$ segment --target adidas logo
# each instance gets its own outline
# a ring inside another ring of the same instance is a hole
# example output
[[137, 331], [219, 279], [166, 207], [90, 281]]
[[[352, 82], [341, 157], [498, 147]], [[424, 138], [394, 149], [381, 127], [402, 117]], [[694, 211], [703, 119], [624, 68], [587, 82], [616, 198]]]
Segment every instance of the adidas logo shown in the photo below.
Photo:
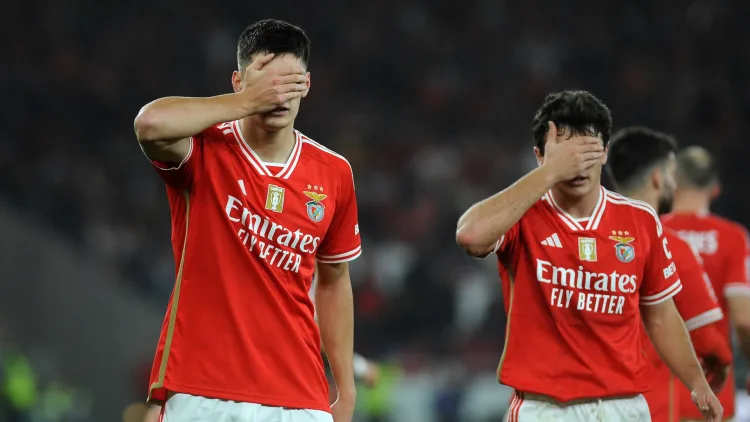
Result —
[[541, 242], [542, 245], [547, 246], [559, 248], [562, 248], [562, 246], [557, 233], [554, 233]]

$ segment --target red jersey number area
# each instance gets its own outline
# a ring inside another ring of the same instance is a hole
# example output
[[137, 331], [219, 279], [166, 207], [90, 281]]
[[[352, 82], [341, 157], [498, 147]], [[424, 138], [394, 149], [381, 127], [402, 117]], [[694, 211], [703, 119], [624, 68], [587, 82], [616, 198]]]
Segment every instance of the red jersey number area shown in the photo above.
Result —
[[652, 208], [602, 189], [598, 205], [591, 217], [585, 220], [573, 219], [557, 206], [551, 194], [544, 195], [498, 243], [497, 252], [508, 317], [505, 348], [498, 370], [500, 382], [524, 392], [543, 394], [564, 402], [577, 399], [617, 396], [641, 393], [649, 388], [643, 376], [650, 364], [642, 353], [640, 305], [654, 305], [669, 299], [682, 288], [658, 219]]
[[152, 371], [150, 397], [163, 401], [167, 390], [208, 397], [286, 407], [330, 411], [327, 387], [313, 305], [308, 296], [317, 262], [326, 263], [346, 262], [357, 257], [361, 250], [352, 172], [345, 159], [297, 132], [294, 149], [284, 166], [266, 166], [247, 145], [235, 121], [210, 128], [193, 138], [190, 154], [178, 168], [170, 168], [154, 162], [166, 183], [172, 216], [173, 242], [177, 279], [163, 327]]
[[[740, 225], [712, 214], [675, 214], [663, 216], [663, 223], [674, 230], [700, 255], [705, 270], [709, 277], [725, 316], [718, 324], [726, 342], [731, 345], [731, 337], [727, 297], [734, 295], [750, 295], [750, 250], [747, 238], [747, 231]], [[724, 408], [724, 418], [732, 418], [735, 413], [735, 386], [734, 371], [731, 370], [725, 385], [717, 395]], [[680, 417], [700, 420], [702, 416], [690, 400], [690, 392], [682, 386], [677, 386], [681, 402]]]

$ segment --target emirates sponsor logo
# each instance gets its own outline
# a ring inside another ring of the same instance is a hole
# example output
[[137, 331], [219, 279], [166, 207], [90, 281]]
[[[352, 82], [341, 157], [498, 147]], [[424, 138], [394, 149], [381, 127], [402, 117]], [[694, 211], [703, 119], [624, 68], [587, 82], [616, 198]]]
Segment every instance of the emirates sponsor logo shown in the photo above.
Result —
[[286, 271], [299, 272], [303, 254], [313, 255], [321, 242], [321, 238], [307, 234], [298, 229], [293, 231], [275, 222], [271, 221], [264, 215], [254, 213], [245, 206], [239, 198], [228, 195], [225, 211], [228, 219], [238, 226], [237, 234], [242, 244], [270, 265], [280, 268]]
[[556, 266], [547, 261], [537, 259], [536, 274], [538, 282], [555, 286], [551, 288], [548, 300], [551, 306], [562, 308], [574, 308], [581, 311], [609, 314], [622, 314], [626, 296], [634, 294], [637, 289], [637, 279], [636, 275], [621, 274], [614, 270], [610, 274], [586, 271], [581, 265], [576, 269]]

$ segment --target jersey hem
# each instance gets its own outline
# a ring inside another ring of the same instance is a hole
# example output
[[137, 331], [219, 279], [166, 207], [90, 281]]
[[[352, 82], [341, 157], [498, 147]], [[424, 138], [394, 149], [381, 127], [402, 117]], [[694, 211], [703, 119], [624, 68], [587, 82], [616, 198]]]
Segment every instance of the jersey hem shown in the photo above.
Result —
[[685, 324], [688, 331], [692, 331], [703, 327], [715, 322], [719, 321], [723, 318], [723, 314], [722, 309], [718, 307], [702, 313], [696, 316], [685, 321]]
[[746, 283], [740, 282], [735, 283], [729, 283], [725, 285], [724, 289], [724, 293], [725, 297], [739, 296], [750, 297], [750, 285]]
[[331, 413], [330, 405], [327, 404], [323, 405], [319, 402], [289, 400], [285, 398], [247, 394], [206, 389], [174, 384], [165, 382], [161, 388], [173, 393], [178, 393], [230, 401], [237, 401], [247, 403], [254, 403], [267, 406], [295, 409], [316, 410]]

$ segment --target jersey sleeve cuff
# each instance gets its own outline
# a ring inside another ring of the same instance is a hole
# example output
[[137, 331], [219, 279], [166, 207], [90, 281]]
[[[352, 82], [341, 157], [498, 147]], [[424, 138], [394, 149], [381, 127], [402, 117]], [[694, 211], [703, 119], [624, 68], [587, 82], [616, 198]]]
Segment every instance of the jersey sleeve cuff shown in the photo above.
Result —
[[141, 150], [144, 155], [155, 168], [161, 171], [172, 171], [179, 170], [190, 158], [192, 154], [194, 147], [194, 138], [190, 136], [190, 145], [189, 150], [187, 154], [177, 166], [172, 165], [155, 160], [151, 158], [146, 155], [145, 151], [140, 143], [139, 144]]
[[653, 295], [645, 296], [640, 297], [640, 305], [646, 305], [651, 306], [659, 304], [665, 301], [670, 299], [682, 290], [682, 285], [679, 279], [668, 287], [659, 293]]
[[503, 234], [498, 240], [493, 250], [493, 253], [497, 253], [498, 249], [499, 250], [503, 243], [505, 239], [505, 234]]
[[353, 260], [360, 256], [362, 251], [360, 245], [356, 247], [356, 248], [344, 253], [332, 255], [328, 255], [318, 254], [316, 257], [318, 263], [324, 263], [328, 264], [348, 262]]
[[735, 283], [728, 283], [724, 288], [724, 293], [725, 297], [739, 296], [750, 297], [750, 284], [741, 282]]
[[685, 324], [688, 331], [692, 331], [710, 324], [718, 321], [723, 318], [723, 313], [721, 309], [717, 307], [696, 316], [685, 321]]

